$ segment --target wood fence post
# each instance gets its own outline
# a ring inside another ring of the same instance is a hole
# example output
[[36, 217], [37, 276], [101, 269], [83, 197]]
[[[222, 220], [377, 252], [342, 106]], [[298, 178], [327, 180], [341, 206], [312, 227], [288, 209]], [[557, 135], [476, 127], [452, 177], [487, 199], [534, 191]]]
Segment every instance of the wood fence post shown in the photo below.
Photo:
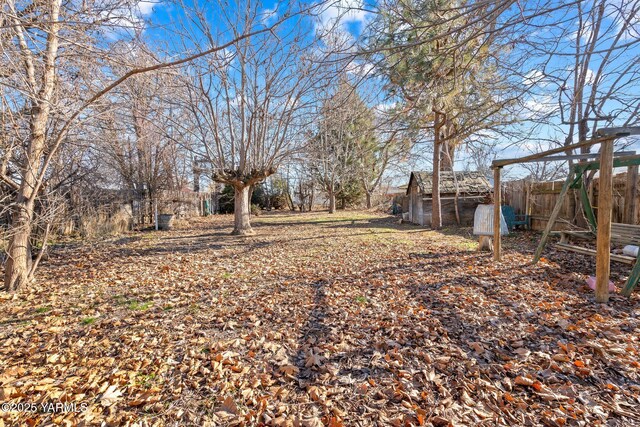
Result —
[[624, 222], [630, 224], [635, 224], [635, 213], [637, 205], [637, 191], [638, 165], [634, 165], [632, 166], [628, 166], [626, 183], [624, 205], [625, 210], [624, 217]]
[[613, 139], [608, 139], [603, 142], [601, 146], [599, 183], [598, 194], [598, 203], [597, 240], [596, 245], [597, 249], [596, 262], [596, 283], [595, 296], [596, 302], [605, 303], [609, 300], [610, 253], [613, 178]]
[[500, 176], [501, 168], [497, 166], [494, 170], [494, 214], [493, 235], [494, 243], [494, 261], [501, 261], [501, 190]]

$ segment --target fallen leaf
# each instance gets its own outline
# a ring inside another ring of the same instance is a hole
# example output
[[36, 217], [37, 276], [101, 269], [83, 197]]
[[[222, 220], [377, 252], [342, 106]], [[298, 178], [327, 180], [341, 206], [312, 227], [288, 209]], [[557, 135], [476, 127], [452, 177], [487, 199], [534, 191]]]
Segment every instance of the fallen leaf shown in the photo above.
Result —
[[122, 395], [122, 391], [118, 390], [116, 385], [110, 385], [102, 395], [100, 401], [101, 405], [107, 407], [113, 405]]

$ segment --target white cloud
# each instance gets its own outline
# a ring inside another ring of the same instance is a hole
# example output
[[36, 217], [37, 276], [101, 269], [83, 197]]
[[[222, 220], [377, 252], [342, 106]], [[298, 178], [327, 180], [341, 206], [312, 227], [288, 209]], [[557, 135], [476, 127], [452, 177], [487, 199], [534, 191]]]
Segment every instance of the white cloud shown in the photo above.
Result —
[[352, 23], [359, 23], [364, 24], [370, 17], [371, 13], [365, 10], [365, 5], [363, 0], [331, 0], [322, 10], [319, 15], [320, 27], [323, 29], [328, 29], [336, 27], [342, 27]]
[[370, 76], [373, 72], [375, 68], [374, 64], [368, 62], [352, 61], [346, 66], [346, 72], [354, 75], [360, 77], [366, 77]]
[[234, 51], [230, 48], [226, 48], [215, 52], [212, 54], [207, 56], [209, 63], [217, 68], [226, 72], [228, 68], [233, 62], [236, 56]]
[[397, 106], [399, 104], [396, 102], [387, 102], [385, 103], [381, 103], [375, 106], [374, 109], [379, 112], [384, 113], [385, 113], [391, 110]]
[[587, 69], [585, 79], [585, 84], [588, 85], [592, 85], [595, 81], [595, 74], [592, 69]]
[[532, 97], [525, 102], [525, 107], [529, 112], [529, 118], [540, 118], [553, 113], [557, 108], [557, 103], [555, 97], [551, 95], [544, 95]]
[[261, 14], [261, 18], [260, 18], [262, 22], [265, 26], [270, 26], [276, 23], [278, 19], [278, 14], [277, 12], [278, 6], [277, 4], [272, 8], [265, 8]]
[[153, 7], [159, 3], [160, 2], [155, 2], [144, 0], [138, 3], [138, 8], [140, 12], [141, 15], [145, 17], [151, 15], [153, 12]]
[[108, 0], [103, 11], [100, 15], [105, 21], [105, 36], [111, 39], [117, 39], [133, 31], [142, 31], [145, 27], [145, 19], [153, 14], [154, 8], [162, 4], [161, 0], [155, 1], [143, 0], [129, 4], [121, 5], [116, 2], [113, 8], [108, 7], [112, 0]]
[[528, 86], [534, 86], [542, 83], [544, 78], [544, 74], [542, 71], [538, 70], [532, 70], [526, 74], [523, 78], [523, 83]]
[[[614, 25], [616, 30], [616, 34], [623, 32], [621, 39], [624, 40], [630, 40], [640, 38], [640, 4], [635, 0], [611, 0], [607, 2], [606, 8], [607, 14], [614, 22]], [[626, 29], [623, 31], [625, 24], [627, 25]]]
[[592, 32], [592, 24], [589, 22], [584, 23], [582, 28], [577, 30], [573, 32], [571, 36], [572, 40], [576, 41], [580, 37], [581, 44], [584, 45], [591, 42]]
[[[622, 32], [621, 39], [623, 41], [637, 39], [640, 35], [640, 3], [636, 0], [610, 0], [606, 2], [604, 19], [601, 25], [598, 35], [598, 43], [602, 42], [606, 40], [610, 42], [614, 38]], [[595, 7], [594, 10], [588, 11], [588, 15], [583, 16], [584, 20], [581, 29], [579, 28], [571, 34], [571, 40], [576, 41], [579, 35], [582, 46], [591, 42], [591, 38], [593, 34], [593, 21], [595, 13]]]

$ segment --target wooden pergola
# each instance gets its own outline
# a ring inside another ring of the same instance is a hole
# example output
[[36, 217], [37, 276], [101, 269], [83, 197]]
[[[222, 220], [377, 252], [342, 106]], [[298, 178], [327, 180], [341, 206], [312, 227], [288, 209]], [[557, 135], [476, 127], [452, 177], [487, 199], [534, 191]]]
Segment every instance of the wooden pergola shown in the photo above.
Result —
[[[613, 153], [614, 141], [619, 138], [634, 135], [640, 135], [640, 127], [616, 128], [597, 129], [596, 138], [519, 158], [511, 159], [494, 160], [491, 165], [494, 172], [494, 220], [493, 229], [494, 251], [494, 261], [501, 261], [501, 238], [500, 229], [501, 207], [501, 170], [504, 166], [531, 162], [552, 161], [585, 160], [599, 156], [599, 183], [596, 246], [596, 302], [608, 303], [609, 291], [612, 205], [613, 193], [613, 179], [614, 157], [624, 153]], [[572, 154], [573, 150], [591, 146], [601, 144], [600, 152], [591, 154]], [[552, 213], [552, 217], [558, 215], [561, 203], [558, 203]], [[566, 190], [560, 193], [560, 199], [566, 194]], [[542, 241], [539, 248], [544, 246]], [[544, 238], [549, 234], [545, 233]]]

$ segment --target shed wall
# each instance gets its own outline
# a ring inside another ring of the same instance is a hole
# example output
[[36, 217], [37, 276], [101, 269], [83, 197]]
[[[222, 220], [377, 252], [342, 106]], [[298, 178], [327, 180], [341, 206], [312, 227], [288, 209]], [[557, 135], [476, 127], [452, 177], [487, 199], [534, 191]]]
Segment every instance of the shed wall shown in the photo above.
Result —
[[[472, 196], [460, 197], [458, 201], [458, 207], [460, 218], [460, 226], [472, 226], [476, 207], [484, 200], [484, 195], [480, 196]], [[441, 203], [442, 221], [443, 226], [457, 225], [453, 195], [442, 195]], [[429, 197], [424, 197], [422, 201], [423, 209], [423, 221], [422, 225], [430, 227], [432, 214], [432, 199]]]

